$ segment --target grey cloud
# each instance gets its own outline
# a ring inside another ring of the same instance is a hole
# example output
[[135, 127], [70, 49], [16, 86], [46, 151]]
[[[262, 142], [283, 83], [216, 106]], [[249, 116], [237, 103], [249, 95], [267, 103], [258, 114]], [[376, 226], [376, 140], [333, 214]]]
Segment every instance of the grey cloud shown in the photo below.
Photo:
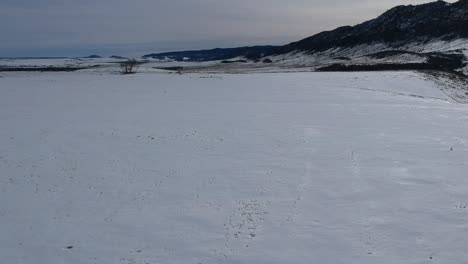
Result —
[[157, 51], [263, 44], [283, 44], [343, 25], [355, 24], [374, 17], [391, 7], [402, 4], [417, 4], [429, 1], [419, 0], [362, 0], [358, 1], [342, 0], [166, 0], [73, 0], [1, 0], [0, 5], [0, 34], [5, 38], [0, 44], [0, 56], [41, 56], [84, 55], [90, 52], [108, 55], [117, 52], [122, 54]]

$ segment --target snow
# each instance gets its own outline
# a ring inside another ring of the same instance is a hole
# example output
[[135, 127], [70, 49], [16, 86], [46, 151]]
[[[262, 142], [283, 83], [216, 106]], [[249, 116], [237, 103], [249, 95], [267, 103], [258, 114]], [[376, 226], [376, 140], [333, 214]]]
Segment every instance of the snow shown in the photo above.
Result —
[[[196, 62], [187, 60], [183, 61], [176, 61], [168, 59], [139, 58], [146, 63], [139, 65], [139, 72], [152, 73], [164, 71], [160, 68], [167, 68], [182, 67], [184, 72], [224, 73], [266, 73], [289, 72], [309, 72], [332, 64], [359, 65], [394, 64], [423, 63], [427, 62], [427, 53], [436, 52], [457, 53], [464, 54], [468, 64], [468, 39], [458, 39], [447, 41], [436, 39], [428, 42], [419, 42], [409, 43], [403, 46], [397, 46], [384, 43], [374, 43], [359, 45], [348, 48], [335, 48], [321, 52], [310, 53], [301, 51], [295, 51], [284, 54], [268, 56], [257, 62], [241, 57], [232, 58], [227, 61], [245, 60], [248, 62], [221, 63], [221, 60], [216, 61]], [[0, 59], [0, 67], [42, 67], [46, 66], [65, 67], [94, 67], [85, 71], [89, 72], [114, 73], [120, 72], [119, 63], [121, 59], [105, 58], [92, 59], [88, 58], [66, 58], [62, 59]], [[370, 56], [376, 53], [397, 50], [409, 52], [377, 58]], [[468, 66], [456, 70], [468, 76]], [[263, 59], [270, 59], [274, 63], [263, 63]]]
[[107, 58], [48, 58], [50, 59], [44, 58], [16, 59], [5, 59], [0, 58], [0, 66], [17, 67], [42, 67], [53, 66], [57, 67], [76, 66], [90, 66], [102, 64], [114, 63], [122, 60], [117, 59]]
[[[397, 50], [420, 53], [443, 52], [460, 52], [465, 54], [468, 64], [468, 39], [463, 38], [450, 41], [434, 40], [426, 43], [416, 42], [407, 44], [403, 46], [393, 46], [382, 43], [375, 43], [359, 45], [349, 48], [336, 48], [321, 52], [310, 53], [302, 52], [292, 52], [268, 57], [278, 65], [290, 67], [312, 67], [313, 69], [336, 63], [347, 64], [360, 64], [369, 65], [390, 63], [388, 64], [401, 63], [424, 63], [428, 59], [422, 54], [402, 54], [385, 57], [381, 59], [371, 58], [368, 56], [379, 52]], [[468, 66], [461, 71], [468, 72]], [[349, 60], [343, 60], [339, 57], [345, 57]]]
[[467, 260], [468, 230], [468, 162], [468, 105], [453, 102], [437, 85], [417, 73], [405, 72], [353, 73], [296, 73], [223, 75], [193, 74], [185, 75], [146, 73], [127, 76], [85, 72], [69, 73], [4, 73], [0, 79], [0, 238], [1, 263], [97, 263], [101, 264], [190, 263], [434, 263], [459, 264]]
[[421, 44], [408, 44], [405, 48], [412, 51], [419, 52], [426, 52], [424, 53], [433, 52], [446, 52], [460, 50], [464, 51], [468, 50], [468, 39], [464, 38], [463, 38], [453, 40], [449, 41], [439, 40], [434, 40], [427, 43]]
[[464, 53], [466, 61], [465, 62], [465, 66], [462, 70], [465, 76], [466, 74], [468, 77], [468, 48], [466, 48], [463, 53]]

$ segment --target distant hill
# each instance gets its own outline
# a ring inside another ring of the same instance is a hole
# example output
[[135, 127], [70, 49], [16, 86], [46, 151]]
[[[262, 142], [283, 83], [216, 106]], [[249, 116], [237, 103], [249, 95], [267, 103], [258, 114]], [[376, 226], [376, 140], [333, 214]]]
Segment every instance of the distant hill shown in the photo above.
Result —
[[227, 48], [224, 49], [219, 48], [208, 50], [182, 51], [176, 52], [172, 52], [149, 54], [142, 57], [146, 58], [161, 59], [161, 60], [168, 59], [178, 61], [205, 61], [224, 60], [231, 59], [237, 57], [242, 57], [253, 60], [258, 59], [262, 57], [274, 54], [278, 47], [274, 46], [255, 46], [251, 47]]
[[115, 55], [113, 55], [108, 58], [117, 59], [128, 59], [128, 58], [121, 56]]

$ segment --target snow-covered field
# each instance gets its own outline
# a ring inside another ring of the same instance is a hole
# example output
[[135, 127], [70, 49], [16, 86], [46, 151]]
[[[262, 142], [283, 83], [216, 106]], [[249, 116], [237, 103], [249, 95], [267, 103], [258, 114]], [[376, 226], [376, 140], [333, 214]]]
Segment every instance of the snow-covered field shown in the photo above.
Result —
[[70, 73], [3, 73], [0, 81], [0, 263], [17, 264], [43, 264], [80, 263], [112, 264], [325, 263], [362, 264], [429, 263], [460, 264], [468, 260], [468, 105], [456, 103], [448, 97], [433, 83], [417, 73], [407, 72], [354, 73], [301, 73], [228, 75], [143, 73], [129, 76], [85, 72]]

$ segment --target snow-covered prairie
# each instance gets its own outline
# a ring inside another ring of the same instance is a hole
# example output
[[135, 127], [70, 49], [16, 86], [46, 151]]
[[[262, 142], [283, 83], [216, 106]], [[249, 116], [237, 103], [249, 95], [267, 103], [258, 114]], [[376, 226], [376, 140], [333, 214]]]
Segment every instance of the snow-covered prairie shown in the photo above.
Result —
[[436, 85], [417, 73], [407, 72], [353, 73], [308, 73], [213, 75], [140, 74], [129, 76], [76, 72], [72, 73], [4, 73], [0, 84], [0, 263], [27, 264], [95, 263], [102, 264], [329, 263], [363, 264], [428, 263], [460, 264], [468, 260], [468, 105], [458, 104], [445, 95]]

